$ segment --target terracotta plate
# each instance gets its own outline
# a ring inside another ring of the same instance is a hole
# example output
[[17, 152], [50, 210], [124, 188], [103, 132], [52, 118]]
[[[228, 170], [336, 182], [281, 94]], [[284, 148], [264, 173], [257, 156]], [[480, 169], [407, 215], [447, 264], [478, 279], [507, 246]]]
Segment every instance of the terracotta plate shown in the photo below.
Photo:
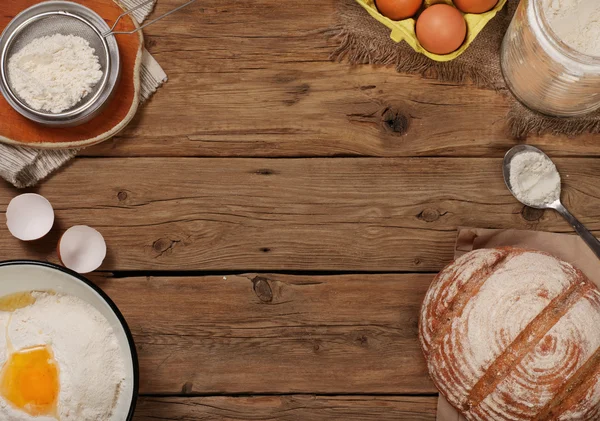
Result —
[[[80, 126], [65, 128], [51, 128], [39, 125], [27, 119], [12, 109], [5, 99], [0, 94], [0, 142], [39, 148], [51, 148], [55, 149], [81, 147], [99, 143], [112, 137], [124, 128], [134, 117], [139, 103], [140, 77], [143, 37], [141, 31], [134, 35], [117, 35], [122, 67], [120, 80], [113, 96], [104, 110], [92, 120]], [[124, 11], [119, 5], [111, 0], [76, 0], [74, 1], [90, 8], [104, 18], [108, 25], [112, 26], [116, 19]], [[0, 10], [0, 33], [17, 14], [29, 7], [40, 2], [39, 0], [2, 0]], [[137, 24], [128, 16], [121, 20], [117, 27], [117, 31], [132, 30]]]

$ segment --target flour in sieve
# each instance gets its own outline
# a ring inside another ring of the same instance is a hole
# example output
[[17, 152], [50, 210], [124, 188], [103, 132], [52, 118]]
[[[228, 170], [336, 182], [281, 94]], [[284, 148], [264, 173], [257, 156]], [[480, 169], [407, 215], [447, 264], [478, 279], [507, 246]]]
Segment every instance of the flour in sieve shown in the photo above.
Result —
[[35, 39], [9, 58], [8, 74], [11, 87], [19, 97], [35, 110], [53, 113], [60, 113], [73, 107], [92, 90], [95, 85], [101, 80], [103, 73], [94, 49], [89, 44], [85, 39], [77, 36], [56, 34]]
[[[32, 294], [36, 299], [35, 303], [12, 313], [0, 312], [0, 335], [6, 330], [15, 350], [26, 349], [47, 344], [51, 349], [60, 371], [60, 389], [58, 401], [58, 413], [60, 421], [107, 421], [111, 419], [113, 410], [125, 383], [125, 368], [118, 341], [113, 330], [104, 316], [88, 303], [74, 296], [37, 292]], [[31, 419], [28, 415], [11, 407], [7, 402], [0, 398], [0, 420], [27, 421]], [[0, 351], [0, 365], [6, 361], [7, 354], [4, 349]], [[5, 348], [6, 338], [0, 338], [0, 347]], [[41, 421], [52, 421], [47, 417], [34, 418]]]

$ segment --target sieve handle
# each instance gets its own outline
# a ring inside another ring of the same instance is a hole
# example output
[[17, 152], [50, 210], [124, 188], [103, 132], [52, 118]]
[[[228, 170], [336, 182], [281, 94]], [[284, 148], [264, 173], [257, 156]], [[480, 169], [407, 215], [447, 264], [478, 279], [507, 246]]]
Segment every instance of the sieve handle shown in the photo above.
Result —
[[122, 18], [143, 7], [151, 3], [156, 0], [147, 0], [123, 13], [118, 17], [113, 25], [109, 31], [101, 35], [106, 38], [111, 35], [124, 34], [132, 34], [136, 33], [146, 27], [153, 24], [158, 21], [182, 9], [195, 2], [197, 0], [191, 0], [184, 4], [144, 24], [133, 30], [129, 31], [114, 31], [117, 25]]

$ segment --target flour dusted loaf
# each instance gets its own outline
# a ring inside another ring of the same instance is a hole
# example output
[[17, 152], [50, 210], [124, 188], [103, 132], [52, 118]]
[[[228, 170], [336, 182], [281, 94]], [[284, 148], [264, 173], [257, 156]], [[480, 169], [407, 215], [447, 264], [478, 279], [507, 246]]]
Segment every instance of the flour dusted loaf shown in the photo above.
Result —
[[465, 255], [444, 269], [435, 279], [426, 295], [421, 312], [419, 331], [421, 343], [431, 376], [442, 395], [469, 420], [532, 420], [583, 421], [600, 420], [600, 291], [578, 270], [569, 264], [545, 253], [510, 248], [478, 250]]

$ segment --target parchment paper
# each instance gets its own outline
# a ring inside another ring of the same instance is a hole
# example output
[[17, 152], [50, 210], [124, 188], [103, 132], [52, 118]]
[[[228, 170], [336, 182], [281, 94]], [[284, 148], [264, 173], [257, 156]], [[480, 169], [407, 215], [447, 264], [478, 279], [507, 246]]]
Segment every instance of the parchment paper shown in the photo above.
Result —
[[[585, 273], [588, 278], [600, 287], [600, 262], [596, 256], [577, 235], [561, 234], [533, 231], [507, 230], [495, 230], [471, 228], [459, 228], [455, 251], [455, 258], [476, 249], [510, 246], [547, 252], [574, 265]], [[438, 402], [437, 421], [467, 421], [441, 395]]]

